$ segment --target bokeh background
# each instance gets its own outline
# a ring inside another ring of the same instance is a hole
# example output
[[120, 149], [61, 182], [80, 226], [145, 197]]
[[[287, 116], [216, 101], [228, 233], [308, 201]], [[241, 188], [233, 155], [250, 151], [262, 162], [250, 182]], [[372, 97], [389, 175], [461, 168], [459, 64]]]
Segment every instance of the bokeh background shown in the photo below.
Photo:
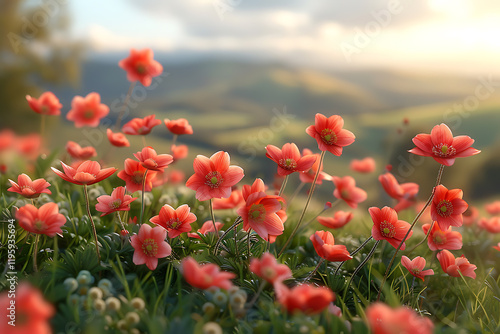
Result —
[[[483, 151], [479, 156], [458, 160], [453, 167], [446, 169], [443, 182], [451, 187], [464, 189], [466, 200], [487, 201], [498, 196], [500, 185], [500, 65], [500, 2], [492, 0], [397, 0], [308, 1], [193, 0], [175, 1], [133, 0], [28, 0], [0, 1], [0, 128], [11, 128], [20, 136], [39, 131], [40, 117], [29, 109], [24, 95], [38, 96], [47, 89], [53, 91], [64, 105], [62, 117], [48, 117], [45, 152], [63, 151], [68, 139], [98, 149], [100, 159], [121, 168], [125, 157], [131, 157], [142, 145], [140, 138], [130, 138], [133, 147], [111, 151], [104, 131], [115, 123], [130, 85], [117, 62], [127, 56], [131, 48], [151, 48], [166, 71], [147, 89], [138, 84], [133, 91], [124, 121], [154, 113], [157, 119], [186, 117], [193, 126], [194, 135], [180, 137], [180, 142], [189, 145], [190, 155], [180, 164], [188, 176], [192, 173], [192, 159], [198, 154], [210, 155], [219, 150], [229, 151], [233, 162], [243, 167], [249, 178], [260, 176], [270, 182], [276, 167], [265, 155], [265, 146], [270, 143], [280, 147], [287, 142], [294, 142], [301, 148], [317, 149], [315, 141], [305, 134], [305, 128], [313, 122], [315, 113], [342, 115], [346, 127], [357, 135], [356, 143], [345, 149], [342, 158], [328, 156], [325, 171], [334, 175], [354, 175], [361, 186], [372, 192], [371, 200], [376, 204], [381, 190], [375, 175], [361, 176], [347, 169], [351, 159], [372, 156], [377, 160], [377, 176], [390, 163], [399, 182], [419, 182], [423, 199], [434, 182], [438, 166], [432, 159], [412, 157], [406, 151], [413, 147], [411, 140], [419, 132], [429, 133], [433, 126], [443, 122], [449, 125], [455, 135], [466, 134], [477, 140], [474, 147]], [[98, 128], [76, 129], [65, 117], [75, 95], [98, 92], [111, 112]], [[161, 153], [169, 152], [171, 136], [162, 124], [147, 137], [147, 143]], [[2, 156], [16, 171], [16, 158]], [[332, 193], [333, 184], [323, 190]]]

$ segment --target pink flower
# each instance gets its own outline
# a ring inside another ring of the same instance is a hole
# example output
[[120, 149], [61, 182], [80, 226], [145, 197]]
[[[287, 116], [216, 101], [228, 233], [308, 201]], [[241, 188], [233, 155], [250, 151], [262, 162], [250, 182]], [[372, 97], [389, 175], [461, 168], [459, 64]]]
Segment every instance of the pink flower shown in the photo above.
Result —
[[8, 149], [12, 147], [15, 139], [15, 135], [13, 131], [9, 129], [4, 129], [0, 131], [0, 152]]
[[337, 156], [342, 154], [343, 147], [347, 146], [353, 143], [355, 139], [355, 135], [351, 132], [342, 128], [344, 124], [342, 117], [335, 115], [328, 118], [323, 115], [318, 113], [315, 117], [315, 125], [311, 125], [306, 129], [306, 133], [315, 138], [321, 151], [328, 151]]
[[395, 177], [389, 172], [379, 176], [379, 180], [387, 194], [398, 201], [398, 204], [393, 208], [398, 212], [403, 210], [409, 207], [415, 203], [415, 199], [419, 190], [419, 185], [415, 183], [407, 183], [399, 184]]
[[64, 173], [52, 167], [51, 168], [53, 171], [55, 173], [63, 179], [69, 182], [80, 185], [90, 185], [101, 181], [112, 175], [118, 169], [114, 168], [109, 168], [101, 169], [100, 163], [93, 161], [87, 160], [78, 165], [76, 170], [72, 167], [65, 164], [61, 161]]
[[477, 208], [473, 206], [469, 206], [466, 211], [462, 214], [463, 218], [463, 225], [470, 226], [477, 222], [477, 221], [479, 217], [479, 212]]
[[[144, 177], [145, 172], [147, 169], [143, 167], [141, 163], [131, 159], [127, 158], [124, 164], [124, 170], [120, 171], [117, 175], [118, 177], [126, 182], [126, 186], [127, 190], [131, 192], [142, 191], [142, 184]], [[146, 176], [145, 191], [152, 191], [152, 181], [156, 176], [157, 172], [153, 171], [149, 171]]]
[[117, 132], [119, 133], [113, 133], [111, 129], [107, 129], [107, 137], [109, 141], [113, 146], [120, 147], [129, 147], [130, 145], [129, 141], [128, 140], [125, 136], [124, 134]]
[[79, 128], [84, 126], [97, 127], [101, 119], [106, 116], [109, 112], [109, 107], [101, 103], [101, 99], [99, 93], [92, 92], [84, 98], [80, 96], [75, 96], [72, 101], [72, 108], [66, 116], [67, 119], [74, 122], [76, 127]]
[[187, 135], [193, 134], [193, 131], [191, 126], [185, 118], [179, 118], [181, 119], [174, 120], [164, 119], [164, 122], [168, 130], [172, 133], [176, 135], [184, 135], [189, 134]]
[[353, 159], [350, 164], [350, 169], [357, 172], [362, 173], [370, 173], [374, 171], [376, 167], [376, 164], [374, 159], [370, 157], [365, 157], [367, 158], [361, 159], [363, 160]]
[[486, 211], [491, 215], [496, 215], [500, 214], [500, 201], [495, 201], [493, 202], [485, 205], [485, 207]]
[[204, 290], [213, 287], [218, 287], [222, 289], [229, 290], [233, 285], [230, 279], [236, 278], [235, 274], [227, 272], [221, 272], [219, 267], [216, 264], [210, 263], [204, 265], [200, 265], [192, 258], [188, 256], [184, 258], [181, 263], [182, 273], [186, 281], [192, 286]]
[[358, 203], [365, 201], [367, 197], [367, 193], [363, 190], [355, 186], [355, 180], [350, 176], [346, 176], [342, 178], [333, 175], [332, 179], [334, 184], [336, 188], [333, 193], [334, 196], [339, 199], [343, 199], [351, 208], [356, 208], [358, 205]]
[[112, 191], [111, 196], [107, 195], [102, 195], [97, 198], [98, 203], [95, 207], [97, 211], [102, 212], [101, 217], [117, 211], [130, 211], [130, 203], [137, 199], [129, 195], [125, 195], [125, 187], [117, 187]]
[[310, 169], [316, 160], [316, 157], [313, 155], [307, 155], [302, 157], [298, 148], [294, 143], [287, 143], [280, 149], [273, 145], [266, 145], [266, 156], [278, 164], [278, 175], [283, 176], [288, 175], [294, 172], [304, 172]]
[[26, 198], [35, 198], [39, 197], [41, 193], [51, 194], [51, 190], [47, 189], [50, 185], [46, 180], [42, 178], [32, 181], [30, 177], [26, 174], [22, 174], [18, 176], [18, 183], [8, 179], [12, 186], [6, 190], [8, 191], [15, 192], [20, 194]]
[[474, 142], [475, 141], [468, 136], [461, 136], [453, 137], [452, 132], [446, 124], [443, 123], [432, 128], [431, 134], [419, 134], [412, 139], [413, 143], [418, 146], [408, 151], [411, 153], [422, 156], [427, 156], [432, 157], [439, 163], [446, 166], [451, 166], [455, 163], [455, 158], [471, 156], [482, 152], [471, 147]]
[[[445, 249], [452, 250], [457, 250], [462, 248], [462, 235], [458, 232], [451, 230], [451, 226], [447, 229], [443, 231], [435, 221], [432, 228], [427, 240], [429, 248], [432, 251]], [[431, 225], [429, 224], [424, 224], [422, 227], [424, 233], [427, 234]]]
[[496, 216], [489, 219], [483, 218], [482, 217], [478, 223], [479, 227], [491, 233], [500, 233], [500, 217]]
[[92, 157], [97, 156], [97, 153], [94, 147], [90, 146], [85, 147], [83, 148], [77, 143], [72, 141], [68, 141], [66, 145], [66, 150], [70, 155], [72, 157], [76, 159], [85, 160], [87, 160]]
[[163, 154], [157, 155], [156, 151], [152, 147], [148, 146], [143, 148], [141, 152], [134, 153], [134, 156], [140, 161], [142, 166], [149, 170], [156, 171], [163, 171], [167, 166], [173, 162], [173, 157], [168, 154]]
[[127, 72], [127, 79], [132, 82], [138, 81], [146, 87], [150, 86], [152, 82], [152, 77], [155, 77], [159, 75], [163, 72], [163, 68], [161, 64], [153, 59], [154, 55], [152, 50], [148, 48], [142, 50], [138, 50], [131, 48], [129, 57], [122, 60], [118, 63], [120, 67]]
[[278, 301], [290, 314], [299, 311], [309, 315], [319, 313], [328, 307], [330, 303], [334, 301], [335, 297], [334, 293], [329, 289], [325, 287], [318, 287], [307, 284], [298, 285], [292, 289], [288, 289], [284, 284], [277, 282], [274, 286]]
[[150, 219], [150, 222], [165, 228], [168, 232], [170, 238], [176, 237], [182, 233], [191, 231], [191, 224], [196, 221], [197, 217], [191, 212], [189, 206], [186, 204], [180, 206], [176, 209], [172, 209], [174, 208], [167, 204], [160, 209], [159, 215], [155, 216]]
[[133, 135], [146, 135], [150, 133], [153, 127], [157, 126], [157, 125], [161, 124], [161, 120], [155, 119], [155, 114], [144, 117], [146, 118], [134, 118], [130, 121], [123, 125], [122, 130], [123, 133]]
[[474, 279], [476, 278], [476, 274], [474, 271], [478, 268], [474, 265], [469, 263], [469, 262], [463, 255], [459, 258], [455, 258], [452, 253], [447, 250], [442, 250], [436, 255], [439, 261], [442, 269], [445, 272], [450, 276], [455, 277], [460, 277], [460, 273], [464, 276], [470, 277]]
[[366, 314], [369, 326], [373, 334], [396, 334], [409, 333], [428, 334], [432, 334], [434, 330], [434, 326], [430, 319], [420, 316], [413, 310], [404, 306], [394, 309], [382, 303], [378, 302], [367, 307]]
[[463, 199], [462, 201], [463, 193], [461, 189], [455, 189], [449, 190], [442, 185], [438, 185], [435, 190], [435, 192], [431, 206], [431, 218], [438, 223], [441, 230], [447, 230], [449, 226], [461, 226], [463, 221], [462, 213], [468, 209], [468, 205]]
[[[369, 212], [374, 224], [372, 228], [372, 235], [375, 240], [386, 240], [395, 248], [397, 248], [410, 228], [410, 224], [402, 220], [398, 220], [397, 214], [395, 210], [387, 206], [381, 209], [374, 207], [369, 208]], [[411, 230], [406, 241], [414, 233]], [[404, 242], [400, 249], [404, 250], [406, 246]]]
[[401, 260], [401, 264], [409, 271], [411, 275], [416, 276], [414, 277], [419, 278], [423, 281], [425, 276], [430, 275], [434, 275], [434, 271], [431, 269], [423, 270], [426, 264], [425, 258], [418, 256], [411, 260], [406, 256], [402, 256]]
[[315, 250], [318, 255], [322, 258], [332, 262], [339, 262], [346, 261], [352, 259], [352, 257], [344, 245], [335, 245], [333, 236], [330, 232], [326, 231], [316, 231], [315, 234], [311, 235], [310, 239], [312, 242]]
[[60, 213], [56, 203], [51, 202], [43, 205], [38, 209], [35, 206], [28, 204], [20, 208], [16, 212], [16, 218], [19, 222], [19, 226], [29, 232], [39, 234], [44, 234], [50, 237], [54, 237], [58, 233], [62, 233], [61, 227], [66, 223], [66, 218]]
[[33, 133], [25, 136], [21, 136], [17, 137], [14, 143], [17, 151], [22, 154], [28, 158], [35, 158], [40, 152], [42, 140], [39, 134]]
[[[197, 230], [198, 233], [187, 233], [187, 236], [191, 238], [201, 239], [201, 238], [198, 234], [206, 235], [207, 233], [211, 233], [215, 232], [214, 227], [213, 221], [209, 220], [204, 223], [201, 228]], [[219, 222], [215, 222], [215, 225], [218, 232], [224, 225], [224, 224]]]
[[278, 282], [282, 282], [287, 279], [292, 278], [292, 272], [289, 267], [285, 264], [279, 264], [274, 256], [267, 252], [262, 255], [260, 260], [256, 258], [252, 258], [249, 268], [254, 274], [272, 284]]
[[[310, 170], [305, 171], [299, 173], [299, 177], [301, 182], [308, 183], [313, 183], [315, 175], [319, 167], [320, 158], [320, 154], [313, 154], [311, 150], [305, 148], [302, 153], [304, 157], [306, 156], [313, 155], [316, 159]], [[323, 164], [322, 162], [319, 174], [317, 178], [316, 183], [318, 185], [322, 184], [323, 179], [328, 181], [333, 180], [331, 176], [323, 171]]]
[[174, 161], [175, 162], [182, 159], [186, 158], [188, 154], [188, 146], [186, 145], [171, 145], [171, 148], [170, 148]]
[[231, 194], [228, 198], [214, 199], [213, 200], [213, 208], [214, 210], [223, 209], [233, 209], [239, 206], [245, 202], [241, 190], [235, 189], [236, 190], [232, 190]]
[[228, 153], [220, 151], [208, 158], [202, 155], [198, 155], [195, 159], [193, 165], [195, 173], [187, 180], [186, 185], [189, 188], [196, 191], [196, 197], [200, 202], [214, 198], [228, 198], [231, 193], [231, 187], [238, 183], [244, 177], [243, 168], [236, 166], [229, 166], [230, 158]]
[[138, 234], [131, 237], [131, 244], [135, 250], [134, 252], [133, 259], [134, 264], [138, 265], [145, 264], [151, 270], [155, 270], [158, 264], [158, 259], [166, 257], [171, 254], [171, 247], [165, 240], [167, 234], [166, 230], [160, 227], [155, 227], [153, 228], [147, 224], [142, 224]]
[[26, 98], [31, 109], [35, 112], [39, 114], [52, 115], [56, 116], [60, 115], [61, 111], [60, 109], [63, 107], [58, 98], [51, 92], [45, 92], [37, 99], [27, 95]]
[[353, 213], [351, 212], [337, 211], [334, 216], [335, 217], [326, 217], [318, 216], [317, 219], [319, 223], [326, 227], [334, 229], [343, 227], [344, 226], [352, 219], [353, 215]]

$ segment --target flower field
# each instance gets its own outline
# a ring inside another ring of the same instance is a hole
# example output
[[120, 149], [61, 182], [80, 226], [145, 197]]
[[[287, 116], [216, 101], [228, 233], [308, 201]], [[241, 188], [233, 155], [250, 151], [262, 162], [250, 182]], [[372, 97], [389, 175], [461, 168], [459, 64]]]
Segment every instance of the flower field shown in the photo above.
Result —
[[[350, 175], [330, 175], [328, 162], [344, 159], [343, 155], [357, 139], [339, 110], [329, 115], [317, 114], [303, 130], [309, 137], [309, 147], [299, 147], [293, 142], [269, 142], [261, 152], [275, 171], [274, 179], [252, 178], [245, 175], [246, 166], [231, 163], [231, 153], [222, 150], [193, 158], [191, 169], [179, 168], [178, 162], [186, 158], [190, 149], [182, 140], [196, 134], [188, 119], [157, 119], [155, 115], [127, 118], [120, 114], [104, 135], [110, 143], [108, 152], [81, 145], [70, 138], [59, 138], [57, 151], [44, 148], [48, 117], [61, 117], [61, 109], [69, 109], [65, 116], [75, 129], [95, 128], [110, 111], [97, 92], [74, 97], [70, 106], [63, 106], [51, 91], [36, 97], [26, 96], [26, 102], [40, 122], [40, 134], [21, 138], [9, 129], [0, 130], [1, 208], [0, 256], [3, 272], [0, 281], [0, 333], [385, 333], [500, 333], [500, 198], [480, 204], [450, 181], [443, 183], [443, 175], [459, 167], [454, 162], [484, 154], [467, 134], [453, 134], [447, 124], [436, 124], [425, 133], [414, 133], [406, 150], [435, 164], [435, 174], [422, 181], [399, 182], [390, 165], [382, 166], [370, 156], [349, 161]], [[127, 99], [136, 85], [151, 86], [152, 79], [164, 71], [150, 49], [134, 50], [119, 63], [131, 85]], [[370, 198], [358, 176], [371, 177], [385, 197]], [[148, 136], [154, 128], [169, 134], [163, 145], [148, 146]], [[113, 156], [127, 147], [135, 152], [117, 165]], [[141, 137], [142, 145], [135, 147], [129, 137]], [[335, 189], [324, 197], [325, 185]]]

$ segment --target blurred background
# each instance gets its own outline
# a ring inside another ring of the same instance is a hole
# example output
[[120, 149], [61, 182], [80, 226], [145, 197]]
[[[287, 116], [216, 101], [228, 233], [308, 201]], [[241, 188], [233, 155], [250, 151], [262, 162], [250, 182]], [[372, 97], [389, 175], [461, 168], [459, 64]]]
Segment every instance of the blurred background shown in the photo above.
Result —
[[[248, 179], [259, 176], [271, 183], [276, 165], [265, 157], [265, 146], [294, 142], [301, 148], [318, 149], [315, 141], [305, 134], [305, 128], [314, 123], [314, 114], [341, 115], [345, 120], [345, 127], [356, 135], [356, 142], [344, 150], [342, 157], [327, 156], [325, 172], [337, 176], [354, 175], [362, 188], [382, 191], [376, 178], [390, 163], [399, 182], [420, 182], [422, 198], [426, 197], [439, 167], [433, 159], [410, 156], [406, 151], [412, 148], [411, 138], [422, 132], [429, 133], [434, 125], [446, 122], [455, 135], [467, 134], [476, 140], [474, 147], [483, 151], [480, 155], [458, 160], [453, 167], [446, 169], [443, 182], [450, 188], [464, 188], [465, 199], [486, 200], [498, 194], [500, 186], [500, 65], [500, 2], [492, 0], [362, 0], [317, 2], [286, 0], [259, 2], [247, 0], [186, 0], [182, 1], [126, 0], [25, 0], [2, 0], [0, 4], [0, 73], [1, 129], [10, 128], [19, 136], [37, 133], [40, 127], [40, 116], [29, 109], [25, 95], [37, 97], [44, 91], [53, 91], [64, 105], [61, 117], [48, 117], [45, 151], [63, 151], [68, 140], [96, 147], [100, 160], [111, 150], [104, 131], [115, 123], [130, 85], [117, 62], [128, 56], [130, 49], [151, 48], [165, 71], [148, 89], [138, 84], [133, 91], [124, 121], [153, 114], [159, 119], [187, 118], [194, 130], [194, 135], [179, 138], [180, 143], [189, 145], [189, 157], [179, 164], [188, 177], [192, 172], [192, 159], [198, 154], [210, 155], [219, 150], [229, 151], [233, 163], [244, 167]], [[111, 111], [100, 127], [76, 129], [65, 117], [75, 95], [85, 96], [91, 92], [98, 92]], [[168, 153], [172, 137], [163, 124], [147, 136], [147, 143], [161, 153]], [[352, 158], [375, 157], [377, 169], [373, 175], [357, 175], [347, 167]], [[130, 136], [131, 147], [113, 151], [106, 162], [122, 169], [123, 159], [142, 148], [141, 139]], [[334, 185], [328, 185], [325, 191], [331, 193]]]

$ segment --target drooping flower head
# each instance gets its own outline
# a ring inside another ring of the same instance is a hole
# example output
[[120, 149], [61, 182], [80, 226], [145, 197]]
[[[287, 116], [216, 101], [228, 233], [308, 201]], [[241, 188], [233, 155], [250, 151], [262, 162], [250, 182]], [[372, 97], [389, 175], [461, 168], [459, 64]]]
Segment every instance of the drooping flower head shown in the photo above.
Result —
[[19, 226], [29, 232], [39, 234], [44, 234], [50, 237], [54, 237], [58, 233], [62, 233], [61, 226], [66, 223], [66, 219], [59, 211], [57, 204], [52, 202], [49, 202], [38, 208], [30, 204], [25, 205], [16, 211], [16, 218], [19, 222]]
[[219, 151], [208, 158], [202, 155], [198, 155], [195, 159], [193, 165], [195, 173], [187, 180], [186, 185], [189, 188], [196, 191], [196, 197], [200, 202], [214, 198], [228, 198], [231, 193], [231, 187], [238, 183], [244, 177], [243, 168], [236, 166], [229, 166], [230, 158], [228, 152]]
[[51, 191], [47, 188], [51, 185], [46, 180], [42, 178], [32, 181], [30, 177], [24, 173], [18, 176], [18, 182], [8, 179], [12, 186], [6, 190], [8, 191], [15, 192], [20, 194], [26, 198], [35, 198], [39, 197], [41, 193], [51, 194]]
[[52, 171], [63, 179], [69, 182], [80, 185], [90, 185], [101, 181], [112, 175], [118, 169], [114, 168], [108, 168], [102, 169], [99, 163], [95, 161], [86, 160], [80, 164], [76, 169], [61, 162], [64, 172], [62, 172], [51, 166]]
[[123, 133], [117, 132], [118, 133], [113, 133], [112, 129], [107, 129], [107, 137], [109, 141], [113, 146], [120, 147], [129, 147], [130, 145], [129, 141], [128, 140]]
[[418, 155], [431, 157], [439, 163], [446, 166], [451, 166], [455, 163], [455, 158], [471, 156], [482, 152], [470, 146], [475, 142], [468, 136], [459, 136], [453, 137], [452, 132], [446, 124], [442, 123], [442, 124], [434, 126], [430, 134], [419, 134], [413, 138], [412, 142], [417, 146], [408, 152]]
[[374, 171], [376, 167], [376, 165], [375, 160], [371, 157], [367, 157], [361, 160], [355, 159], [353, 159], [350, 164], [350, 169], [357, 172], [362, 173], [370, 173]]
[[289, 267], [285, 264], [279, 264], [274, 256], [266, 251], [261, 257], [261, 259], [253, 258], [250, 263], [249, 270], [261, 278], [272, 284], [277, 282], [281, 282], [292, 277], [292, 272]]
[[419, 315], [413, 310], [404, 306], [394, 309], [380, 302], [377, 302], [367, 307], [366, 311], [366, 315], [370, 329], [373, 334], [398, 334], [405, 333], [432, 334], [434, 330], [434, 326], [431, 320], [423, 317]]
[[316, 231], [310, 238], [313, 244], [315, 250], [318, 255], [322, 258], [332, 262], [338, 262], [347, 261], [353, 258], [347, 250], [346, 246], [342, 245], [335, 245], [334, 238], [330, 232], [326, 231]]
[[122, 60], [118, 63], [120, 67], [127, 72], [127, 79], [132, 82], [137, 81], [141, 82], [142, 85], [146, 87], [150, 86], [152, 82], [152, 78], [158, 76], [163, 72], [163, 68], [160, 63], [153, 59], [154, 55], [152, 50], [148, 48], [141, 50], [131, 49], [129, 57]]
[[342, 154], [343, 147], [347, 146], [353, 143], [355, 139], [355, 137], [353, 133], [347, 130], [343, 129], [344, 121], [341, 116], [335, 115], [328, 117], [318, 113], [315, 117], [315, 125], [311, 125], [306, 129], [306, 133], [315, 138], [321, 151], [328, 151], [337, 156]]
[[[126, 186], [127, 190], [131, 192], [142, 191], [142, 185], [144, 177], [145, 172], [147, 169], [143, 167], [141, 163], [132, 159], [127, 158], [124, 163], [124, 170], [120, 171], [117, 175], [118, 177], [126, 182]], [[157, 172], [153, 171], [149, 171], [146, 175], [145, 187], [145, 191], [151, 191], [153, 186], [152, 184], [153, 180], [156, 176]]]
[[316, 160], [316, 156], [312, 155], [307, 155], [302, 157], [298, 148], [294, 143], [287, 143], [280, 149], [273, 145], [266, 145], [266, 156], [278, 164], [278, 175], [283, 176], [288, 175], [294, 172], [304, 172], [309, 170], [312, 166]]
[[193, 134], [193, 130], [187, 119], [183, 118], [179, 118], [181, 119], [174, 120], [164, 119], [164, 121], [165, 125], [170, 132], [176, 135], [188, 135]]
[[306, 156], [313, 155], [316, 159], [310, 170], [305, 171], [299, 173], [300, 181], [306, 183], [313, 183], [316, 173], [319, 167], [320, 168], [316, 183], [318, 185], [322, 184], [323, 179], [324, 180], [332, 181], [332, 177], [328, 174], [323, 171], [323, 163], [319, 166], [320, 160], [320, 154], [314, 153], [310, 150], [305, 148], [302, 153], [304, 157]]
[[401, 264], [410, 272], [410, 274], [417, 278], [419, 278], [423, 281], [425, 276], [432, 275], [434, 275], [434, 271], [431, 269], [423, 270], [426, 264], [425, 258], [418, 256], [411, 260], [406, 256], [402, 256], [401, 260]]
[[108, 115], [109, 111], [109, 107], [101, 103], [101, 96], [97, 93], [93, 92], [88, 94], [85, 98], [80, 96], [75, 96], [72, 101], [72, 108], [66, 116], [68, 120], [75, 122], [75, 127], [79, 128], [84, 126], [97, 127], [101, 119]]
[[[376, 207], [369, 208], [370, 215], [374, 224], [372, 228], [372, 235], [375, 240], [386, 240], [395, 248], [397, 248], [410, 228], [410, 224], [402, 220], [398, 220], [397, 214], [395, 210], [386, 206], [381, 209]], [[411, 230], [406, 241], [414, 233]], [[404, 250], [406, 246], [404, 242], [400, 249]]]
[[[462, 248], [462, 236], [459, 232], [451, 230], [451, 225], [447, 230], [442, 230], [435, 221], [427, 239], [427, 242], [430, 250], [432, 251], [445, 249], [452, 250], [457, 250]], [[424, 224], [422, 227], [424, 233], [427, 234], [431, 225], [429, 224]]]
[[[187, 233], [187, 236], [191, 238], [201, 239], [201, 238], [198, 233], [202, 234], [203, 235], [208, 235], [206, 234], [215, 232], [214, 227], [213, 221], [209, 220], [204, 223], [201, 228], [197, 230], [197, 233]], [[225, 224], [219, 222], [215, 222], [215, 226], [217, 230], [217, 233], [224, 225]]]
[[96, 198], [98, 202], [95, 207], [97, 211], [102, 212], [101, 217], [112, 213], [118, 211], [130, 211], [130, 203], [137, 199], [125, 194], [125, 187], [117, 187], [112, 191], [111, 195], [102, 195]]
[[387, 194], [398, 201], [397, 205], [393, 208], [398, 212], [401, 211], [409, 207], [415, 203], [416, 199], [419, 189], [419, 184], [411, 182], [399, 184], [393, 174], [388, 172], [384, 174], [379, 176], [379, 180]]
[[133, 262], [137, 265], [145, 264], [151, 270], [155, 270], [158, 264], [158, 259], [166, 257], [171, 254], [171, 247], [165, 240], [167, 234], [166, 230], [158, 226], [153, 228], [147, 224], [143, 224], [140, 228], [138, 234], [132, 236], [130, 242], [134, 249]]
[[87, 160], [92, 157], [97, 156], [97, 153], [94, 147], [90, 146], [84, 147], [83, 148], [77, 143], [73, 141], [68, 141], [66, 145], [66, 150], [70, 156], [76, 159], [85, 160]]
[[122, 132], [130, 135], [146, 135], [150, 133], [153, 127], [157, 126], [157, 125], [161, 124], [161, 120], [155, 118], [155, 114], [140, 118], [134, 118], [122, 126]]
[[333, 175], [332, 180], [336, 188], [333, 193], [336, 198], [344, 200], [351, 208], [357, 208], [358, 204], [366, 200], [368, 194], [364, 190], [360, 188], [355, 186], [355, 179], [350, 176], [346, 176], [342, 178]]
[[148, 146], [142, 149], [142, 151], [135, 153], [134, 156], [141, 162], [142, 166], [149, 170], [162, 172], [169, 164], [173, 163], [173, 157], [169, 154], [162, 154], [158, 155], [152, 147]]
[[308, 284], [298, 285], [291, 289], [287, 288], [284, 284], [277, 282], [274, 286], [278, 302], [291, 314], [298, 311], [310, 315], [319, 313], [328, 307], [330, 303], [335, 300], [335, 295], [331, 290], [325, 287], [318, 287]]
[[222, 289], [229, 290], [233, 285], [230, 279], [237, 277], [233, 273], [221, 271], [219, 267], [215, 264], [211, 263], [200, 265], [190, 256], [184, 258], [181, 263], [182, 273], [185, 280], [192, 286], [204, 290], [213, 287], [218, 287]]
[[170, 238], [176, 237], [182, 233], [191, 231], [191, 224], [196, 221], [197, 217], [192, 213], [190, 211], [190, 207], [186, 204], [180, 206], [176, 209], [167, 204], [165, 204], [160, 210], [159, 215], [155, 216], [150, 219], [150, 222], [162, 227], [167, 230]]
[[317, 219], [319, 223], [326, 227], [334, 229], [340, 228], [346, 225], [352, 219], [353, 215], [353, 212], [336, 211], [333, 217], [328, 217], [318, 216]]
[[436, 255], [439, 261], [442, 269], [445, 272], [450, 276], [455, 277], [460, 277], [460, 273], [464, 276], [470, 277], [474, 279], [476, 278], [476, 274], [474, 271], [478, 268], [469, 262], [467, 258], [462, 255], [461, 257], [455, 258], [451, 252], [447, 250], [442, 250]]
[[57, 97], [51, 92], [45, 92], [37, 99], [27, 95], [26, 98], [31, 109], [35, 112], [39, 114], [48, 115], [52, 115], [56, 116], [60, 115], [61, 111], [62, 105]]
[[464, 193], [459, 189], [455, 189], [449, 190], [442, 185], [438, 185], [435, 190], [435, 192], [431, 206], [431, 218], [438, 223], [441, 230], [447, 230], [449, 226], [462, 226], [463, 218], [462, 214], [468, 209], [468, 205], [462, 198]]

